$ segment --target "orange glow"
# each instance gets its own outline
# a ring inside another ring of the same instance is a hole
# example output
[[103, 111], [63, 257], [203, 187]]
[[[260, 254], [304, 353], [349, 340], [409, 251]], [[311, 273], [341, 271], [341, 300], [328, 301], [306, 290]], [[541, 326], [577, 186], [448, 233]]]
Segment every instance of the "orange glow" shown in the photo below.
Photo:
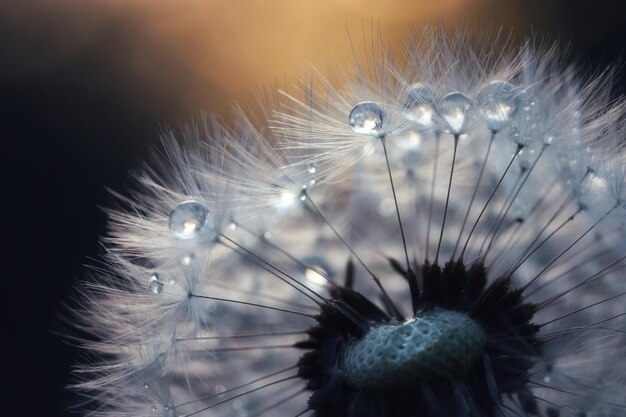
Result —
[[[100, 69], [108, 72], [111, 78], [144, 92], [147, 100], [170, 96], [168, 113], [177, 118], [185, 118], [201, 109], [226, 113], [232, 101], [245, 101], [250, 99], [254, 90], [283, 80], [290, 71], [298, 72], [306, 62], [312, 62], [322, 69], [330, 57], [349, 57], [348, 34], [358, 42], [379, 28], [390, 44], [400, 46], [411, 28], [441, 19], [451, 29], [460, 23], [491, 22], [507, 31], [529, 33], [530, 26], [542, 30], [542, 22], [552, 31], [558, 33], [558, 22], [548, 20], [548, 14], [554, 17], [554, 10], [533, 11], [521, 0], [333, 0], [329, 1], [279, 0], [105, 0], [96, 1], [70, 0], [58, 1], [42, 0], [35, 2], [18, 2], [2, 11], [6, 21], [28, 27], [33, 34], [44, 35], [46, 44], [36, 50], [20, 51], [23, 61], [14, 63], [16, 71], [43, 72], [96, 48], [109, 55], [110, 67]], [[150, 90], [160, 90], [157, 95]]]

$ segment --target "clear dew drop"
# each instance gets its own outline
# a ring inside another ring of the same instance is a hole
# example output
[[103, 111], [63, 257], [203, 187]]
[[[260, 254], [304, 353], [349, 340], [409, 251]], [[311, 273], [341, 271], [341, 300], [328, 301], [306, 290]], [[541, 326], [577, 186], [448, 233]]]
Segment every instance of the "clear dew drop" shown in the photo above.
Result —
[[181, 203], [172, 210], [169, 217], [169, 228], [172, 234], [177, 238], [183, 240], [188, 240], [198, 238], [207, 231], [211, 226], [211, 219], [208, 209], [202, 204], [196, 201], [186, 201]]
[[517, 88], [510, 83], [503, 81], [492, 81], [479, 92], [477, 99], [481, 113], [488, 125], [489, 129], [496, 132], [499, 131], [507, 125], [517, 110], [519, 105], [519, 100]]
[[307, 172], [310, 174], [316, 174], [317, 172], [317, 168], [318, 168], [316, 163], [315, 163], [312, 162], [307, 165]]
[[323, 286], [328, 284], [328, 279], [330, 272], [330, 268], [324, 259], [320, 257], [316, 256], [309, 256], [302, 261], [308, 266], [304, 269], [304, 274], [308, 282], [316, 285]]
[[441, 116], [445, 121], [447, 125], [446, 131], [452, 134], [458, 135], [464, 133], [470, 119], [470, 112], [472, 105], [471, 99], [459, 92], [454, 92], [445, 96], [440, 105], [440, 110]]
[[159, 279], [159, 275], [155, 273], [150, 276], [149, 288], [151, 292], [155, 294], [159, 294], [163, 292], [164, 288], [164, 284]]
[[184, 256], [183, 256], [181, 261], [184, 266], [188, 266], [192, 264], [194, 256], [192, 255], [194, 254], [188, 254]]
[[290, 190], [288, 189], [281, 189], [278, 196], [275, 200], [274, 204], [277, 208], [282, 209], [286, 209], [293, 205], [293, 203], [297, 201], [298, 195]]
[[404, 107], [406, 110], [406, 118], [420, 127], [424, 129], [430, 129], [435, 127], [437, 114], [436, 111], [436, 97], [434, 92], [427, 86], [421, 83], [416, 83], [409, 88], [404, 101]]
[[544, 136], [544, 140], [543, 140], [545, 145], [550, 145], [554, 144], [554, 142], [558, 140], [559, 136], [558, 133], [557, 133], [553, 131], [548, 131]]
[[525, 146], [529, 145], [539, 139], [544, 139], [543, 123], [538, 123], [542, 116], [539, 112], [534, 96], [526, 90], [520, 90], [516, 95], [517, 111], [512, 114], [510, 122], [512, 126], [511, 130], [513, 133], [510, 138], [513, 142]]
[[421, 150], [422, 142], [422, 136], [416, 132], [410, 132], [406, 135], [398, 138], [393, 142], [394, 146], [403, 151], [404, 152], [418, 152]]
[[378, 208], [378, 211], [381, 216], [388, 217], [394, 214], [395, 214], [395, 209], [394, 200], [391, 198], [386, 198], [381, 201]]
[[382, 134], [386, 116], [384, 109], [377, 103], [365, 101], [358, 104], [353, 107], [349, 115], [349, 125], [354, 132], [358, 134], [374, 136], [378, 136]]
[[315, 266], [316, 267], [310, 267], [305, 270], [305, 276], [309, 282], [321, 286], [327, 284], [327, 281], [322, 272], [326, 273], [319, 267]]

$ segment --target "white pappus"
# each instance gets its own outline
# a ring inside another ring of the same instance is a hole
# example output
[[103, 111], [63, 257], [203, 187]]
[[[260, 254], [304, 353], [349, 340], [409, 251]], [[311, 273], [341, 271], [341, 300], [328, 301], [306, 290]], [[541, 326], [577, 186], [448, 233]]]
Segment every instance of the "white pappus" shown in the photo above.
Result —
[[499, 38], [472, 42], [464, 32], [448, 36], [440, 29], [429, 28], [411, 37], [400, 60], [393, 58], [379, 38], [365, 60], [356, 60], [352, 68], [341, 68], [331, 82], [314, 70], [291, 90], [268, 95], [259, 119], [236, 110], [233, 123], [226, 124], [208, 116], [199, 117], [176, 137], [170, 132], [164, 135], [164, 152], [138, 176], [138, 188], [110, 211], [110, 233], [105, 239], [105, 265], [85, 284], [75, 322], [85, 335], [86, 359], [76, 368], [77, 388], [88, 400], [80, 408], [95, 416], [158, 416], [477, 417], [605, 417], [626, 415], [626, 212], [625, 103], [609, 100], [610, 70], [584, 83], [558, 60], [556, 47], [494, 50]]

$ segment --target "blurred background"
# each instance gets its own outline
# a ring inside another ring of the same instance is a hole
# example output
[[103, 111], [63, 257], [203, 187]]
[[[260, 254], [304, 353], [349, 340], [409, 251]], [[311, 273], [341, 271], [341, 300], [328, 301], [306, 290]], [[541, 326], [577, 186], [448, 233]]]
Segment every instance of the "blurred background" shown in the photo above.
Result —
[[[105, 219], [100, 207], [111, 202], [105, 187], [124, 192], [131, 171], [148, 158], [164, 126], [179, 127], [200, 111], [216, 112], [227, 118], [233, 101], [249, 103], [254, 90], [280, 82], [289, 71], [297, 71], [308, 61], [324, 70], [326, 57], [347, 52], [347, 33], [359, 39], [376, 24], [390, 43], [399, 46], [410, 29], [441, 19], [449, 29], [464, 23], [474, 30], [487, 22], [501, 27], [519, 41], [533, 32], [570, 48], [569, 60], [588, 70], [603, 68], [622, 57], [626, 35], [626, 18], [624, 1], [520, 0], [344, 0], [322, 1], [264, 0], [32, 0], [0, 1], [0, 136], [4, 168], [5, 252], [6, 272], [2, 274], [3, 344], [8, 350], [2, 383], [2, 415], [14, 410], [25, 416], [69, 415], [66, 407], [76, 400], [66, 389], [71, 366], [80, 355], [57, 334], [71, 332], [61, 319], [66, 303], [71, 303], [72, 288], [88, 271], [85, 265], [95, 264], [100, 252], [98, 237], [105, 233]], [[616, 80], [616, 95], [624, 91], [626, 77], [622, 70]]]

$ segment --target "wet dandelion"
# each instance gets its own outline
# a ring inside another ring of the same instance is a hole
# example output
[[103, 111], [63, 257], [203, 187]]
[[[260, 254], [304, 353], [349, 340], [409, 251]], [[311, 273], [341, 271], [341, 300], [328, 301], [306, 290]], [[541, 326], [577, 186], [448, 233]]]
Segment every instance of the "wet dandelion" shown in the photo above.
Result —
[[85, 405], [94, 416], [272, 416], [365, 417], [620, 416], [626, 414], [626, 355], [625, 198], [624, 105], [608, 100], [608, 74], [582, 85], [572, 70], [560, 66], [554, 50], [536, 52], [528, 45], [516, 53], [496, 53], [470, 46], [464, 35], [448, 37], [431, 28], [411, 40], [401, 63], [383, 51], [343, 72], [345, 90], [314, 74], [293, 91], [279, 91], [268, 97], [263, 125], [237, 111], [237, 121], [228, 127], [206, 116], [189, 125], [178, 142], [168, 132], [163, 157], [139, 177], [139, 189], [110, 213], [110, 233], [106, 240], [106, 268], [86, 285], [79, 314], [82, 329], [91, 336], [89, 360], [77, 369], [78, 387], [90, 401]]

